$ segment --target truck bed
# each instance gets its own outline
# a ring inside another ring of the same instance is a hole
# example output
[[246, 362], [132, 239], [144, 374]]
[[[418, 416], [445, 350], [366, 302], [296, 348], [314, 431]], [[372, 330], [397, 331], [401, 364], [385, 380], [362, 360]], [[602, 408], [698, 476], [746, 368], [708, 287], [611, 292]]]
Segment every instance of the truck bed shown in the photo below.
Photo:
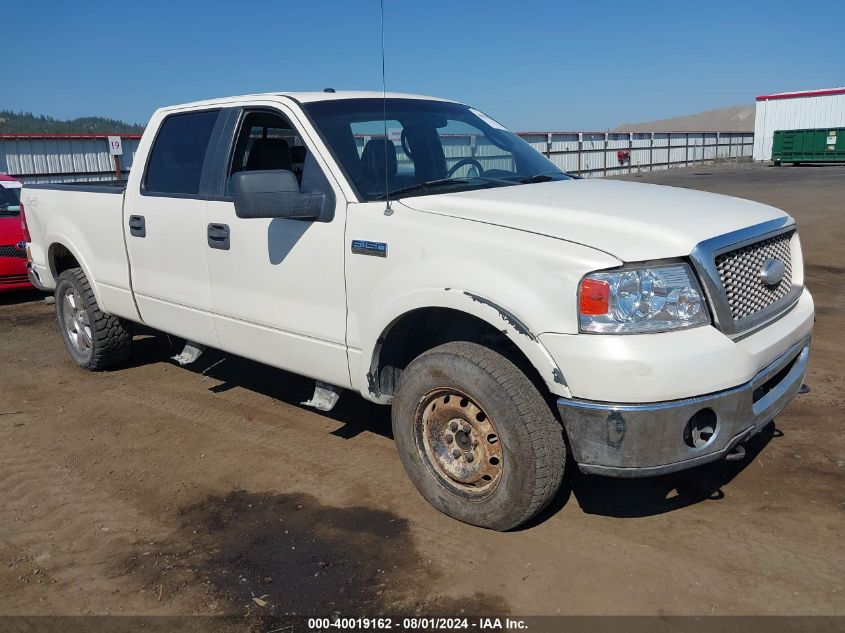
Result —
[[125, 190], [127, 182], [126, 180], [104, 180], [106, 181], [84, 182], [60, 183], [41, 183], [25, 184], [26, 189], [52, 190], [81, 192], [102, 193], [123, 194]]
[[[91, 284], [100, 305], [106, 312], [127, 318], [139, 319], [132, 299], [128, 261], [124, 239], [123, 196], [126, 186], [125, 181], [110, 181], [49, 184], [24, 184], [22, 198], [31, 236], [30, 250], [32, 259], [32, 266], [45, 288], [52, 289], [56, 283], [56, 273], [74, 259], [82, 269]], [[56, 263], [57, 258], [62, 260], [61, 264]]]

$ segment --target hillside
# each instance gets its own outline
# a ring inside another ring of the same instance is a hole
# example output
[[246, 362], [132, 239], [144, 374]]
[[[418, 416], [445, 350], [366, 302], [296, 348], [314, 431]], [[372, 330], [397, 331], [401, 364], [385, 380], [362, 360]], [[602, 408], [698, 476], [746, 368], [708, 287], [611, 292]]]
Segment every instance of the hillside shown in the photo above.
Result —
[[754, 131], [755, 105], [750, 106], [736, 106], [702, 112], [697, 114], [641, 123], [624, 123], [612, 130], [618, 132], [646, 132], [653, 131], [660, 132], [715, 131]]
[[0, 134], [139, 134], [143, 132], [144, 126], [139, 124], [132, 124], [117, 120], [100, 117], [84, 117], [68, 120], [61, 120], [41, 115], [37, 116], [31, 113], [0, 110]]

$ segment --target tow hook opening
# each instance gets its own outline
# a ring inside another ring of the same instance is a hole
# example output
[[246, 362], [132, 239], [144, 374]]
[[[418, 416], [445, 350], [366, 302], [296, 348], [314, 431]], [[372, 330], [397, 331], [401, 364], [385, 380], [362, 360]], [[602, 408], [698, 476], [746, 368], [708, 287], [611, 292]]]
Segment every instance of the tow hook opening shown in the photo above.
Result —
[[683, 439], [687, 446], [691, 448], [702, 448], [708, 444], [716, 434], [718, 423], [716, 414], [711, 408], [704, 408], [695, 413], [689, 420], [686, 425], [683, 432]]
[[744, 459], [746, 452], [744, 446], [740, 445], [736, 445], [725, 457], [725, 461], [738, 461]]

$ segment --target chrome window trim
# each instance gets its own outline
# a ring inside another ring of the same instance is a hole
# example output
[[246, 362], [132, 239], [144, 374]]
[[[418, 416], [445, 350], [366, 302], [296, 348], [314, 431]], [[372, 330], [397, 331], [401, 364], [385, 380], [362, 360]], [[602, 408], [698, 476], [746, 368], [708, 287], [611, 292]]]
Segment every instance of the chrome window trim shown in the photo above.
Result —
[[716, 256], [781, 234], [798, 230], [792, 217], [786, 216], [708, 239], [697, 244], [689, 256], [697, 273], [711, 309], [711, 314], [715, 325], [727, 335], [733, 336], [772, 318], [772, 316], [793, 306], [798, 300], [803, 289], [802, 285], [794, 283], [795, 278], [802, 278], [796, 269], [793, 273], [793, 285], [788, 295], [757, 313], [748, 316], [735, 322], [731, 313], [724, 287], [715, 264]]

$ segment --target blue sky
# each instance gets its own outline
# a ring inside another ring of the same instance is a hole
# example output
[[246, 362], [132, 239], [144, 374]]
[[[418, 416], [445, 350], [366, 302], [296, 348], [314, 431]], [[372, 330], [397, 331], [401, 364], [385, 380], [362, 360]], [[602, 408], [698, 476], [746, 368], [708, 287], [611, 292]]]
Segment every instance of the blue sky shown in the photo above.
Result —
[[[475, 105], [514, 130], [603, 130], [620, 124], [690, 114], [719, 107], [753, 103], [756, 94], [845, 85], [845, 0], [803, 2], [698, 0], [607, 2], [460, 0], [385, 0], [388, 89], [449, 97]], [[93, 114], [145, 123], [155, 107], [204, 98], [273, 90], [381, 89], [380, 42], [378, 0], [250, 0], [162, 1], [37, 0], [4, 8], [1, 107], [64, 118]]]

